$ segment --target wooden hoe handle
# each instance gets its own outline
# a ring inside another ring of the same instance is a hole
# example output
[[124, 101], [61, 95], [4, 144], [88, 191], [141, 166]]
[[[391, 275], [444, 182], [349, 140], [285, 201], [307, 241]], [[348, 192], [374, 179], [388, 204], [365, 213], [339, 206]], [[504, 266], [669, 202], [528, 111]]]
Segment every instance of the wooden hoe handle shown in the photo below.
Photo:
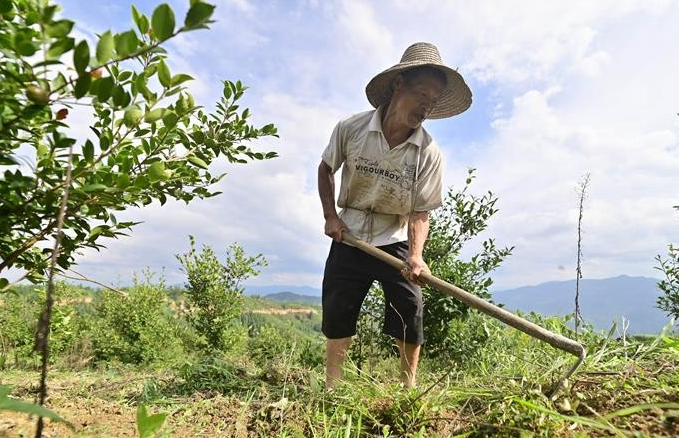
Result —
[[[461, 301], [471, 307], [478, 310], [554, 347], [579, 357], [578, 365], [586, 355], [586, 349], [582, 344], [546, 329], [493, 304], [458, 287], [427, 273], [423, 273], [418, 277], [422, 282]], [[405, 262], [352, 235], [346, 231], [342, 233], [343, 241], [371, 255], [400, 270], [407, 266]]]

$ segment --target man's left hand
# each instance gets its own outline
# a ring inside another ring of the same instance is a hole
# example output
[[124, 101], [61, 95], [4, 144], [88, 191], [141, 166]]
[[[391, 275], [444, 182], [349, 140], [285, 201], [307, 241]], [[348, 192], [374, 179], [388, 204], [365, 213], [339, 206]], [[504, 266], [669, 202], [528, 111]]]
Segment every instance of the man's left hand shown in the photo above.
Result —
[[407, 256], [406, 263], [409, 266], [400, 271], [404, 278], [411, 282], [415, 283], [422, 286], [423, 284], [419, 277], [422, 273], [426, 273], [430, 274], [431, 272], [421, 256], [411, 256]]

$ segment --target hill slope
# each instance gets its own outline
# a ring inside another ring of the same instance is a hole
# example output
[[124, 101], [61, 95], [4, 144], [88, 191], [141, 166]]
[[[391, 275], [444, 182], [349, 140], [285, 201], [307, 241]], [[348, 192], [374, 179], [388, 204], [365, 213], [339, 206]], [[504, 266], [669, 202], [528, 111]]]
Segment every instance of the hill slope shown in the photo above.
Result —
[[[624, 316], [630, 322], [628, 333], [633, 334], [658, 332], [669, 322], [669, 318], [660, 310], [655, 307], [657, 298], [661, 294], [656, 285], [659, 280], [645, 277], [632, 277], [624, 275], [613, 278], [599, 279], [584, 279], [580, 281], [580, 302], [582, 317], [599, 329], [609, 329], [613, 321], [617, 320], [620, 328], [620, 318]], [[512, 310], [533, 311], [548, 315], [564, 315], [574, 312], [575, 279], [570, 281], [558, 281], [494, 292], [493, 297], [495, 302], [505, 304], [506, 308]]]

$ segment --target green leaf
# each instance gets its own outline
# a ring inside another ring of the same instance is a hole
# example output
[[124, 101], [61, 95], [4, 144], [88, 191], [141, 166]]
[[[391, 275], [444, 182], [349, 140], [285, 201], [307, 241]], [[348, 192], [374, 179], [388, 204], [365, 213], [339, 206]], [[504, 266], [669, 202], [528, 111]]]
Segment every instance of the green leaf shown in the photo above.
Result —
[[191, 163], [199, 167], [204, 169], [208, 169], [208, 165], [205, 161], [194, 155], [187, 156], [187, 160]]
[[184, 82], [195, 79], [193, 77], [187, 74], [178, 74], [174, 76], [173, 76], [171, 80], [171, 86], [176, 86]]
[[160, 82], [165, 88], [169, 88], [172, 84], [170, 71], [167, 65], [163, 59], [157, 64], [158, 77]]
[[168, 39], [173, 34], [175, 25], [175, 17], [171, 8], [168, 4], [164, 3], [155, 8], [152, 15], [151, 24], [154, 35], [158, 41], [162, 41]]
[[195, 27], [208, 21], [214, 11], [215, 6], [210, 4], [204, 3], [199, 1], [192, 5], [186, 15], [184, 23], [186, 27], [191, 28]]
[[112, 94], [113, 102], [116, 107], [124, 106], [124, 103], [126, 91], [125, 91], [124, 87], [118, 84], [113, 87]]
[[97, 81], [98, 83], [97, 98], [100, 102], [104, 102], [108, 100], [111, 96], [114, 86], [114, 82], [112, 77], [108, 76], [102, 78]]
[[160, 429], [163, 425], [168, 414], [163, 413], [148, 415], [145, 405], [140, 405], [137, 411], [136, 420], [138, 432], [140, 438], [149, 438], [154, 436]]
[[31, 56], [35, 54], [37, 50], [37, 46], [31, 41], [21, 41], [17, 43], [17, 45], [16, 49], [19, 54], [23, 56]]
[[156, 121], [162, 118], [166, 111], [166, 109], [164, 108], [157, 108], [145, 114], [144, 120], [149, 123], [155, 122]]
[[136, 33], [132, 30], [128, 30], [128, 31], [118, 34], [114, 37], [116, 51], [119, 57], [126, 57], [133, 53], [137, 50], [139, 44], [139, 40]]
[[75, 47], [73, 60], [75, 69], [79, 75], [83, 73], [89, 64], [90, 56], [89, 46], [85, 40], [83, 40]]
[[11, 0], [0, 0], [0, 14], [6, 14], [10, 13], [13, 9], [13, 5]]
[[67, 38], [59, 39], [51, 45], [47, 52], [47, 58], [57, 58], [70, 50], [74, 47], [75, 39], [69, 37]]
[[74, 22], [69, 20], [60, 20], [49, 24], [45, 26], [45, 32], [48, 37], [57, 38], [61, 38], [67, 36], [71, 31], [74, 25]]
[[160, 161], [156, 161], [149, 166], [148, 171], [149, 178], [151, 182], [156, 182], [161, 181], [167, 179], [165, 172], [165, 166], [164, 162]]
[[83, 191], [88, 192], [99, 191], [107, 189], [107, 186], [103, 184], [97, 183], [99, 184], [92, 184], [86, 185], [82, 187]]
[[74, 95], [76, 99], [78, 99], [86, 95], [89, 90], [92, 80], [90, 74], [85, 74], [80, 76], [76, 82], [74, 89]]
[[93, 143], [89, 140], [87, 140], [84, 145], [82, 150], [85, 160], [89, 162], [93, 161], [94, 155], [94, 147]]
[[132, 11], [133, 19], [135, 23], [141, 34], [146, 34], [149, 29], [149, 23], [148, 19], [145, 15], [138, 11], [134, 5], [131, 5]]
[[8, 397], [11, 387], [0, 385], [0, 410], [19, 412], [41, 416], [57, 422], [65, 423], [71, 427], [73, 426], [57, 414], [56, 413], [41, 406]]
[[114, 44], [113, 36], [108, 29], [104, 34], [102, 34], [97, 45], [96, 52], [97, 61], [102, 64], [109, 60], [113, 56]]

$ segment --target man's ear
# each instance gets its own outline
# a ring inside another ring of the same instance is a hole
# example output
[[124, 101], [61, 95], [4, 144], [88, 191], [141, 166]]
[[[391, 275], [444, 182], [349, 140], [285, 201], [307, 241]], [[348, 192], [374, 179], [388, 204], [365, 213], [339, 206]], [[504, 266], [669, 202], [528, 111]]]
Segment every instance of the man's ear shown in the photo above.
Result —
[[394, 79], [392, 83], [392, 90], [395, 91], [401, 90], [405, 85], [405, 78], [401, 75], [403, 74], [398, 74]]

